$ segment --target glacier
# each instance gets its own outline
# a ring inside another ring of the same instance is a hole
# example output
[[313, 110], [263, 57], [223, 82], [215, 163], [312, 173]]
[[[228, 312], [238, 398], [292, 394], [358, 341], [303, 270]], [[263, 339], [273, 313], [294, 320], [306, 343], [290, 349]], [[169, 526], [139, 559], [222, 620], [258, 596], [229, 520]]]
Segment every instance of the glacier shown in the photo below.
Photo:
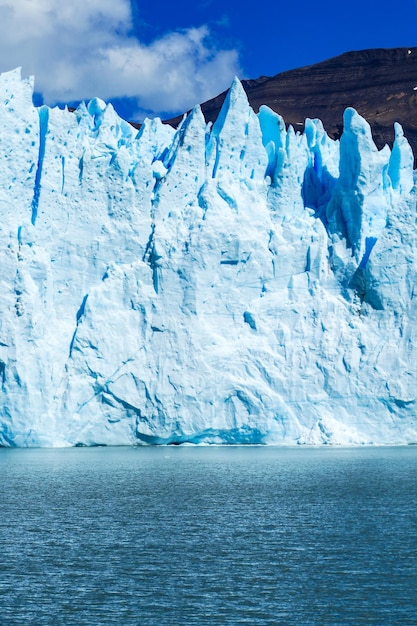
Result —
[[33, 81], [16, 70], [0, 74], [0, 384], [0, 446], [51, 446], [203, 443], [254, 444], [400, 444], [417, 442], [417, 202], [412, 150], [397, 123], [393, 148], [376, 149], [368, 123], [352, 108], [346, 109], [341, 141], [330, 140], [319, 120], [306, 120], [304, 132], [298, 133], [266, 105], [255, 115], [238, 80], [234, 80], [216, 123], [207, 125], [197, 105], [176, 130], [157, 119], [145, 120], [139, 132], [98, 97], [74, 111], [32, 105]]

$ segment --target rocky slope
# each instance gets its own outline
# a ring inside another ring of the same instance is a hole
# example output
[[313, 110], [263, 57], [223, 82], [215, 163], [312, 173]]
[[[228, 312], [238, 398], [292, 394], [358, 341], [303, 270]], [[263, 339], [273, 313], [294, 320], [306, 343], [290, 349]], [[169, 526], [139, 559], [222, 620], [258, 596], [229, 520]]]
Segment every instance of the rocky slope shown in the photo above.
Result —
[[[350, 52], [314, 65], [284, 72], [271, 77], [261, 77], [256, 80], [247, 80], [242, 82], [252, 108], [257, 112], [263, 103], [284, 117], [286, 123], [293, 125], [296, 130], [303, 130], [305, 118], [320, 118], [329, 136], [335, 139], [340, 138], [343, 127], [343, 112], [348, 107], [354, 107], [370, 124], [376, 145], [381, 148], [387, 143], [392, 146], [394, 136], [393, 125], [396, 121], [401, 124], [414, 153], [417, 154], [417, 48], [374, 49]], [[207, 121], [215, 121], [223, 103], [227, 91], [202, 104], [202, 110]], [[178, 117], [168, 121], [176, 127], [182, 117]]]

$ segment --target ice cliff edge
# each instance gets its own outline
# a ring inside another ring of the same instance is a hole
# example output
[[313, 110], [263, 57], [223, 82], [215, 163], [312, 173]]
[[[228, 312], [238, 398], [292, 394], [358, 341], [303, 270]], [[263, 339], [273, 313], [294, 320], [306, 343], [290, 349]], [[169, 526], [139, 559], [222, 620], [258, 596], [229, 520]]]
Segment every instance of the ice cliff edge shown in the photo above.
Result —
[[32, 80], [21, 80], [19, 69], [0, 76], [0, 446], [47, 446], [184, 442], [300, 444], [417, 443], [417, 257], [416, 194], [413, 178], [413, 154], [399, 124], [393, 149], [376, 149], [368, 123], [352, 109], [346, 109], [341, 143], [328, 138], [319, 120], [307, 120], [304, 134], [298, 134], [266, 106], [255, 115], [238, 80], [234, 81], [214, 127], [207, 126], [197, 106], [176, 131], [157, 120], [146, 120], [139, 133], [98, 98], [74, 112], [32, 106]]

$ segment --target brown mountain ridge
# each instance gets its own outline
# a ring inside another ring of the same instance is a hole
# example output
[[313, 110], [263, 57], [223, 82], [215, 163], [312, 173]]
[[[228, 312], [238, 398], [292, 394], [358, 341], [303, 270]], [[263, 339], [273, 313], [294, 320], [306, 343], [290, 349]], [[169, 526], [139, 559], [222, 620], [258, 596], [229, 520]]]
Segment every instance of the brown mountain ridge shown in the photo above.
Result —
[[[417, 47], [405, 48], [389, 48], [352, 51], [316, 64], [280, 73], [272, 77], [263, 76], [254, 80], [243, 80], [242, 84], [253, 109], [257, 112], [263, 103], [282, 115], [287, 125], [292, 124], [296, 130], [303, 130], [305, 117], [321, 119], [328, 134], [333, 138], [340, 138], [343, 128], [343, 112], [349, 106], [353, 107], [370, 123], [376, 145], [381, 149], [386, 143], [392, 146], [394, 135], [393, 125], [397, 120], [402, 126], [415, 155], [417, 155]], [[223, 92], [216, 97], [203, 103], [201, 107], [207, 122], [215, 122], [227, 92]], [[178, 124], [182, 116], [165, 121], [174, 126]]]

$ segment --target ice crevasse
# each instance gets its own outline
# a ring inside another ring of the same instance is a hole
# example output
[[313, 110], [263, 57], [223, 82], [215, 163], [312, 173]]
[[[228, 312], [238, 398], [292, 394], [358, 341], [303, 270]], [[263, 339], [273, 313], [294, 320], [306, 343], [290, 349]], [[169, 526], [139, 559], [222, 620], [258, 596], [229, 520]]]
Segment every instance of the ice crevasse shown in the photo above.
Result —
[[74, 111], [32, 105], [33, 82], [16, 71], [0, 74], [0, 446], [56, 446], [145, 443], [378, 444], [417, 443], [417, 225], [412, 150], [397, 123], [393, 148], [376, 149], [368, 123], [353, 109], [346, 109], [341, 142], [329, 139], [320, 120], [306, 120], [304, 133], [297, 133], [267, 106], [254, 113], [238, 80], [234, 81], [215, 125], [207, 125], [198, 106], [174, 129], [157, 119], [144, 121], [139, 133], [98, 98]]

